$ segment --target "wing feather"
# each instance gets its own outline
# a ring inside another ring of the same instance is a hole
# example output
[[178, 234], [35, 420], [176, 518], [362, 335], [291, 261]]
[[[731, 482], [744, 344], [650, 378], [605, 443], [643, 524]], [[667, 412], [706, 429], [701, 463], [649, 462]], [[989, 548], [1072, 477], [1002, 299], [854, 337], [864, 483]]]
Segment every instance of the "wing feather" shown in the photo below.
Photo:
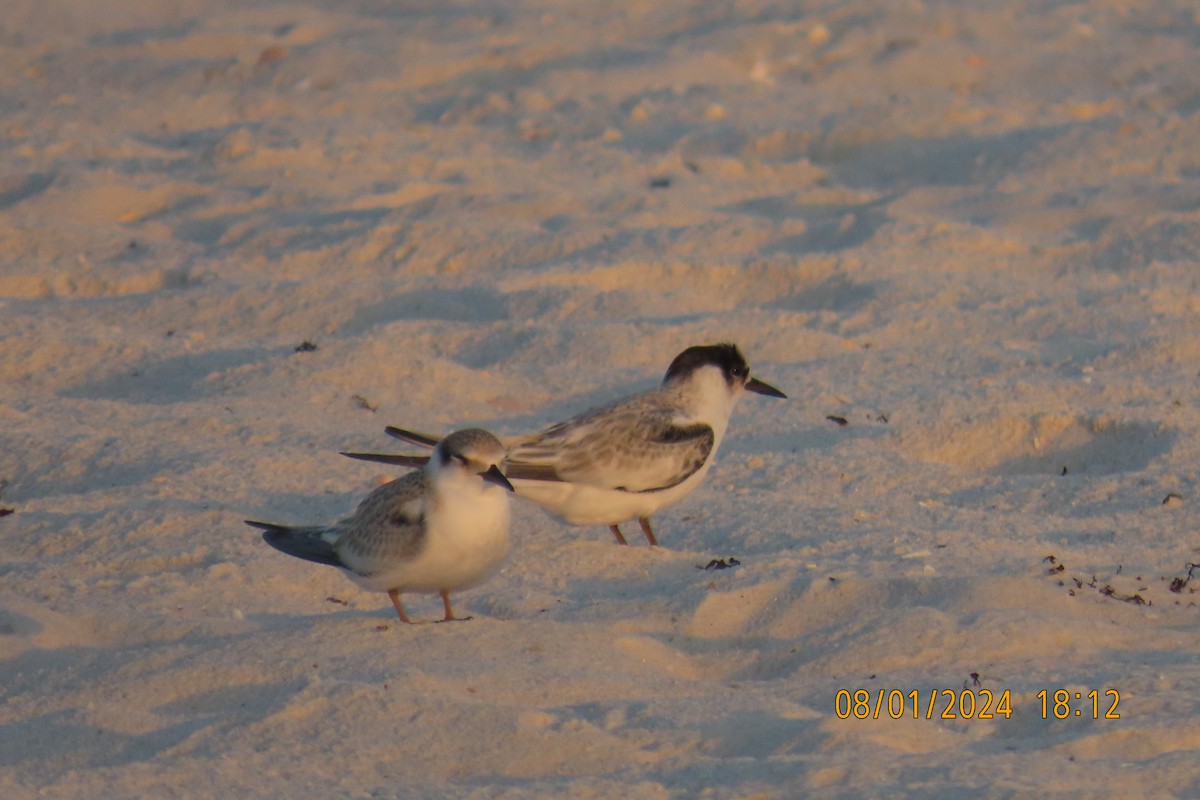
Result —
[[245, 519], [246, 524], [263, 530], [263, 538], [266, 543], [283, 553], [312, 562], [341, 567], [343, 565], [335, 549], [336, 533], [329, 528], [319, 526], [303, 527], [292, 527]]
[[358, 460], [395, 465], [412, 468], [421, 468], [429, 461], [429, 455], [371, 453], [349, 452], [340, 452], [341, 455]]
[[558, 480], [632, 492], [650, 492], [668, 489], [681, 483], [701, 468], [712, 452], [716, 434], [707, 424], [682, 421], [674, 409], [646, 407], [638, 402], [601, 409], [555, 426], [542, 433], [514, 444], [509, 452], [507, 475], [518, 478], [548, 471]]
[[390, 436], [412, 444], [431, 448], [435, 447], [440, 439], [433, 435], [422, 433], [400, 428], [395, 426], [387, 426], [384, 431]]
[[425, 545], [427, 531], [425, 521], [430, 496], [425, 474], [419, 472], [410, 473], [375, 490], [360, 503], [354, 515], [341, 523], [342, 529], [336, 546], [339, 557], [347, 567], [362, 575], [369, 575], [386, 566], [412, 557]]

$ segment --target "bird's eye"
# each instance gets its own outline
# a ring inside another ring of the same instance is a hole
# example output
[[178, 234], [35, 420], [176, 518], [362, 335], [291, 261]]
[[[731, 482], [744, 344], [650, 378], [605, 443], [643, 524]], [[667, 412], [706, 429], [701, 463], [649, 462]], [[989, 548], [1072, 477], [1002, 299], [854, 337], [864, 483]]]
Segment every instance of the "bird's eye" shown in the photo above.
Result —
[[464, 455], [460, 454], [453, 454], [453, 459], [460, 465], [465, 467], [468, 463], [468, 459]]

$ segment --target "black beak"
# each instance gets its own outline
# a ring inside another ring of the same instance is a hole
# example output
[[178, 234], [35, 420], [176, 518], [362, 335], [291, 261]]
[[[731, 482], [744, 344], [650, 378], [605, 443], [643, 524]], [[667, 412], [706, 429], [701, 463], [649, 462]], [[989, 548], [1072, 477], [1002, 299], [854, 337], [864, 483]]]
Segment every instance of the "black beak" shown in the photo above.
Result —
[[483, 481], [495, 484], [504, 488], [511, 492], [515, 491], [514, 487], [501, 471], [498, 466], [494, 465], [484, 472], [478, 473]]
[[746, 383], [744, 388], [748, 391], [764, 395], [786, 399], [787, 396], [781, 391], [753, 377]]

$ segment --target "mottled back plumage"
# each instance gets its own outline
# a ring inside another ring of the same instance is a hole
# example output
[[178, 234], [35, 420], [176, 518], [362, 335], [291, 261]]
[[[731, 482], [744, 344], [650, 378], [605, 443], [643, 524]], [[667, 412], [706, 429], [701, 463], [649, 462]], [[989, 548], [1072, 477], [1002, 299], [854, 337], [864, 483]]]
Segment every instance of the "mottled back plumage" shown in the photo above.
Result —
[[[338, 535], [337, 551], [344, 564], [388, 563], [415, 557], [425, 543], [427, 535], [425, 520], [427, 509], [433, 500], [428, 472], [416, 471], [405, 475], [375, 490], [361, 502], [352, 516], [337, 523]], [[361, 574], [367, 574], [360, 568], [348, 567]]]
[[527, 468], [549, 470], [555, 480], [580, 483], [629, 492], [650, 492], [663, 490], [680, 484], [699, 469], [711, 453], [715, 438], [712, 427], [704, 423], [680, 424], [679, 411], [662, 405], [660, 393], [670, 393], [667, 388], [636, 396], [591, 410], [526, 439], [511, 444], [507, 461], [510, 475], [518, 480], [531, 474]]

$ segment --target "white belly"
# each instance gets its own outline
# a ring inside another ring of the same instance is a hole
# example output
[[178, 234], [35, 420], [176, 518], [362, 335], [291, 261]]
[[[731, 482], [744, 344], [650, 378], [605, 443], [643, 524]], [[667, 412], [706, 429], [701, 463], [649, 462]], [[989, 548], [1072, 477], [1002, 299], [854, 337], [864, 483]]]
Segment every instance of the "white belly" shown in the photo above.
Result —
[[663, 491], [636, 493], [565, 482], [512, 480], [517, 495], [537, 504], [572, 525], [612, 525], [651, 515], [687, 495], [703, 480], [711, 462], [711, 457], [701, 468], [682, 483]]

